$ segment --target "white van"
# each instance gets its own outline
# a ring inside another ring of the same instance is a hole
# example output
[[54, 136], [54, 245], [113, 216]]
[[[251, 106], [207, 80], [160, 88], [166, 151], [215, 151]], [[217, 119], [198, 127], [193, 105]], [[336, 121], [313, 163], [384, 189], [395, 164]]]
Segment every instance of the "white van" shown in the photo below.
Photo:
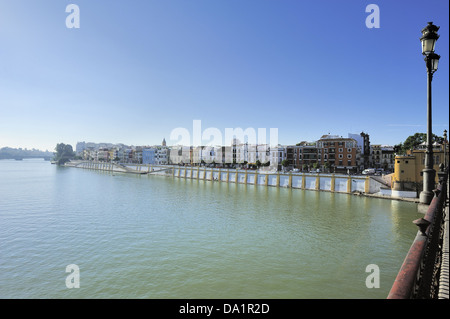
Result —
[[376, 170], [371, 168], [370, 169], [366, 169], [362, 171], [362, 174], [365, 175], [371, 175], [375, 174]]

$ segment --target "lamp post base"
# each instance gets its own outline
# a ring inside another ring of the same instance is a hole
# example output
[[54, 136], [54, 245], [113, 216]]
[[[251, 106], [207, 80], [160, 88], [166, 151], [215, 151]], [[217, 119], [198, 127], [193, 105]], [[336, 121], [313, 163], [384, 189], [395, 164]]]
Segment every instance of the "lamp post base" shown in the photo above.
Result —
[[435, 179], [436, 173], [434, 169], [430, 168], [426, 168], [422, 171], [423, 173], [423, 190], [420, 194], [420, 203], [423, 204], [429, 205], [431, 202], [434, 196], [433, 190], [435, 187]]
[[431, 202], [434, 196], [434, 193], [429, 191], [421, 191], [419, 199], [421, 204], [429, 205]]

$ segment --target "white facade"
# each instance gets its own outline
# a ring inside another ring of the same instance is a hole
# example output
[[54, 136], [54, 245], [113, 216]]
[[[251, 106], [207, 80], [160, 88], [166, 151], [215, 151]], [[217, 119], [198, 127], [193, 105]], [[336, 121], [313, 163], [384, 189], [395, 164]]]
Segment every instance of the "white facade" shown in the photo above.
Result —
[[269, 156], [270, 162], [270, 167], [277, 169], [281, 164], [283, 160], [287, 159], [287, 152], [286, 147], [282, 146], [279, 145], [278, 147], [270, 148]]

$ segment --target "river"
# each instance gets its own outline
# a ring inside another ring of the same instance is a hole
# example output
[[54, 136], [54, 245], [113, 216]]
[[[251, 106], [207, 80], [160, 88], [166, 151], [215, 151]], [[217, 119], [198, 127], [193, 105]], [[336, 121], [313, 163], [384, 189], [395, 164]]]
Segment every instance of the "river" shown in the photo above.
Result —
[[[0, 160], [0, 298], [145, 298], [154, 299], [203, 298], [336, 299], [385, 299], [418, 230], [412, 221], [422, 216], [414, 203], [326, 192], [180, 179], [171, 177], [104, 172], [55, 166], [44, 160]], [[65, 280], [74, 273], [66, 272], [67, 265], [76, 265], [79, 270], [79, 288], [69, 289]], [[365, 268], [375, 264], [379, 270], [379, 287], [369, 288], [365, 280], [374, 274]]]

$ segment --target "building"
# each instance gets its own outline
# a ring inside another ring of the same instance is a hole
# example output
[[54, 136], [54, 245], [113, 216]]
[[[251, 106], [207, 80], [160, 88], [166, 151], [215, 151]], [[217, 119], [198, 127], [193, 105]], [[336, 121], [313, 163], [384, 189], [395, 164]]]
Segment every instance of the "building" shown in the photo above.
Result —
[[156, 155], [157, 151], [155, 148], [151, 147], [147, 148], [143, 148], [142, 153], [142, 164], [146, 164], [155, 165], [156, 163]]
[[333, 173], [354, 173], [358, 172], [359, 168], [357, 164], [357, 150], [358, 152], [357, 142], [352, 138], [345, 138], [334, 135], [324, 135], [317, 141], [318, 157], [318, 161], [324, 170], [328, 170]]
[[286, 156], [285, 161], [287, 162], [283, 166], [289, 169], [296, 167], [296, 152], [298, 152], [298, 146], [288, 145], [286, 146], [285, 147], [285, 152]]
[[386, 145], [382, 145], [376, 144], [378, 145], [372, 145], [372, 167], [377, 169], [381, 169], [392, 172], [394, 171], [395, 161], [395, 152], [393, 146]]
[[[419, 195], [423, 188], [423, 179], [422, 172], [425, 167], [425, 160], [426, 150], [423, 146], [413, 150], [408, 150], [406, 155], [399, 156], [395, 156], [394, 173], [392, 177], [392, 189], [398, 191], [417, 191]], [[444, 155], [449, 153], [447, 149], [446, 153], [441, 145], [435, 143], [433, 147], [433, 168], [436, 172], [435, 183], [439, 181], [437, 172], [439, 172], [441, 163], [444, 163]]]
[[86, 143], [84, 142], [78, 142], [76, 145], [76, 155], [79, 156], [83, 156], [84, 158], [84, 152], [86, 149]]
[[372, 160], [371, 168], [381, 168], [381, 157], [382, 159], [381, 150], [381, 145], [379, 144], [375, 144], [371, 146]]
[[382, 145], [381, 148], [381, 168], [385, 171], [393, 172], [395, 167], [395, 155], [394, 146]]
[[266, 144], [251, 144], [253, 145], [248, 145], [248, 154], [247, 156], [248, 160], [248, 164], [253, 165], [261, 164], [265, 164], [270, 161], [270, 147]]
[[222, 163], [222, 152], [221, 147], [215, 146], [217, 147], [211, 146], [204, 146], [201, 150], [201, 161], [207, 164], [217, 164]]
[[133, 163], [134, 154], [134, 150], [131, 148], [122, 148], [119, 152], [119, 159], [121, 163]]
[[285, 159], [287, 163], [286, 167], [291, 168], [308, 171], [308, 170], [312, 169], [315, 164], [319, 165], [318, 164], [318, 154], [317, 147], [315, 143], [311, 144], [306, 142], [302, 142], [296, 145], [290, 145], [285, 147]]
[[319, 154], [317, 146], [314, 142], [314, 144], [300, 143], [300, 145], [295, 148], [295, 163], [294, 167], [303, 171], [311, 170], [315, 165], [320, 165], [319, 158]]
[[110, 161], [110, 157], [109, 150], [108, 148], [100, 148], [97, 152], [97, 160], [103, 162], [108, 162]]
[[183, 165], [188, 164], [190, 165], [193, 161], [193, 147], [178, 145], [174, 146], [172, 146], [168, 152], [168, 163], [174, 165]]
[[272, 169], [281, 170], [282, 168], [282, 164], [285, 159], [287, 159], [287, 151], [286, 147], [279, 145], [275, 147], [271, 147], [269, 151], [270, 166]]
[[369, 134], [362, 132], [359, 134], [353, 134], [349, 133], [347, 138], [351, 138], [355, 140], [357, 144], [357, 146], [359, 150], [359, 154], [357, 154], [357, 164], [359, 167], [359, 171], [361, 171], [367, 168], [371, 168], [372, 166], [372, 154], [371, 150]]
[[[169, 162], [169, 154], [170, 150], [169, 149], [166, 145], [161, 145], [163, 146], [158, 146], [156, 147], [155, 160], [155, 164], [158, 165], [167, 165]], [[165, 141], [166, 140], [162, 141], [165, 142]]]
[[241, 143], [235, 145], [236, 151], [236, 155], [235, 159], [237, 164], [242, 164], [246, 165], [249, 161], [248, 156], [248, 143]]

